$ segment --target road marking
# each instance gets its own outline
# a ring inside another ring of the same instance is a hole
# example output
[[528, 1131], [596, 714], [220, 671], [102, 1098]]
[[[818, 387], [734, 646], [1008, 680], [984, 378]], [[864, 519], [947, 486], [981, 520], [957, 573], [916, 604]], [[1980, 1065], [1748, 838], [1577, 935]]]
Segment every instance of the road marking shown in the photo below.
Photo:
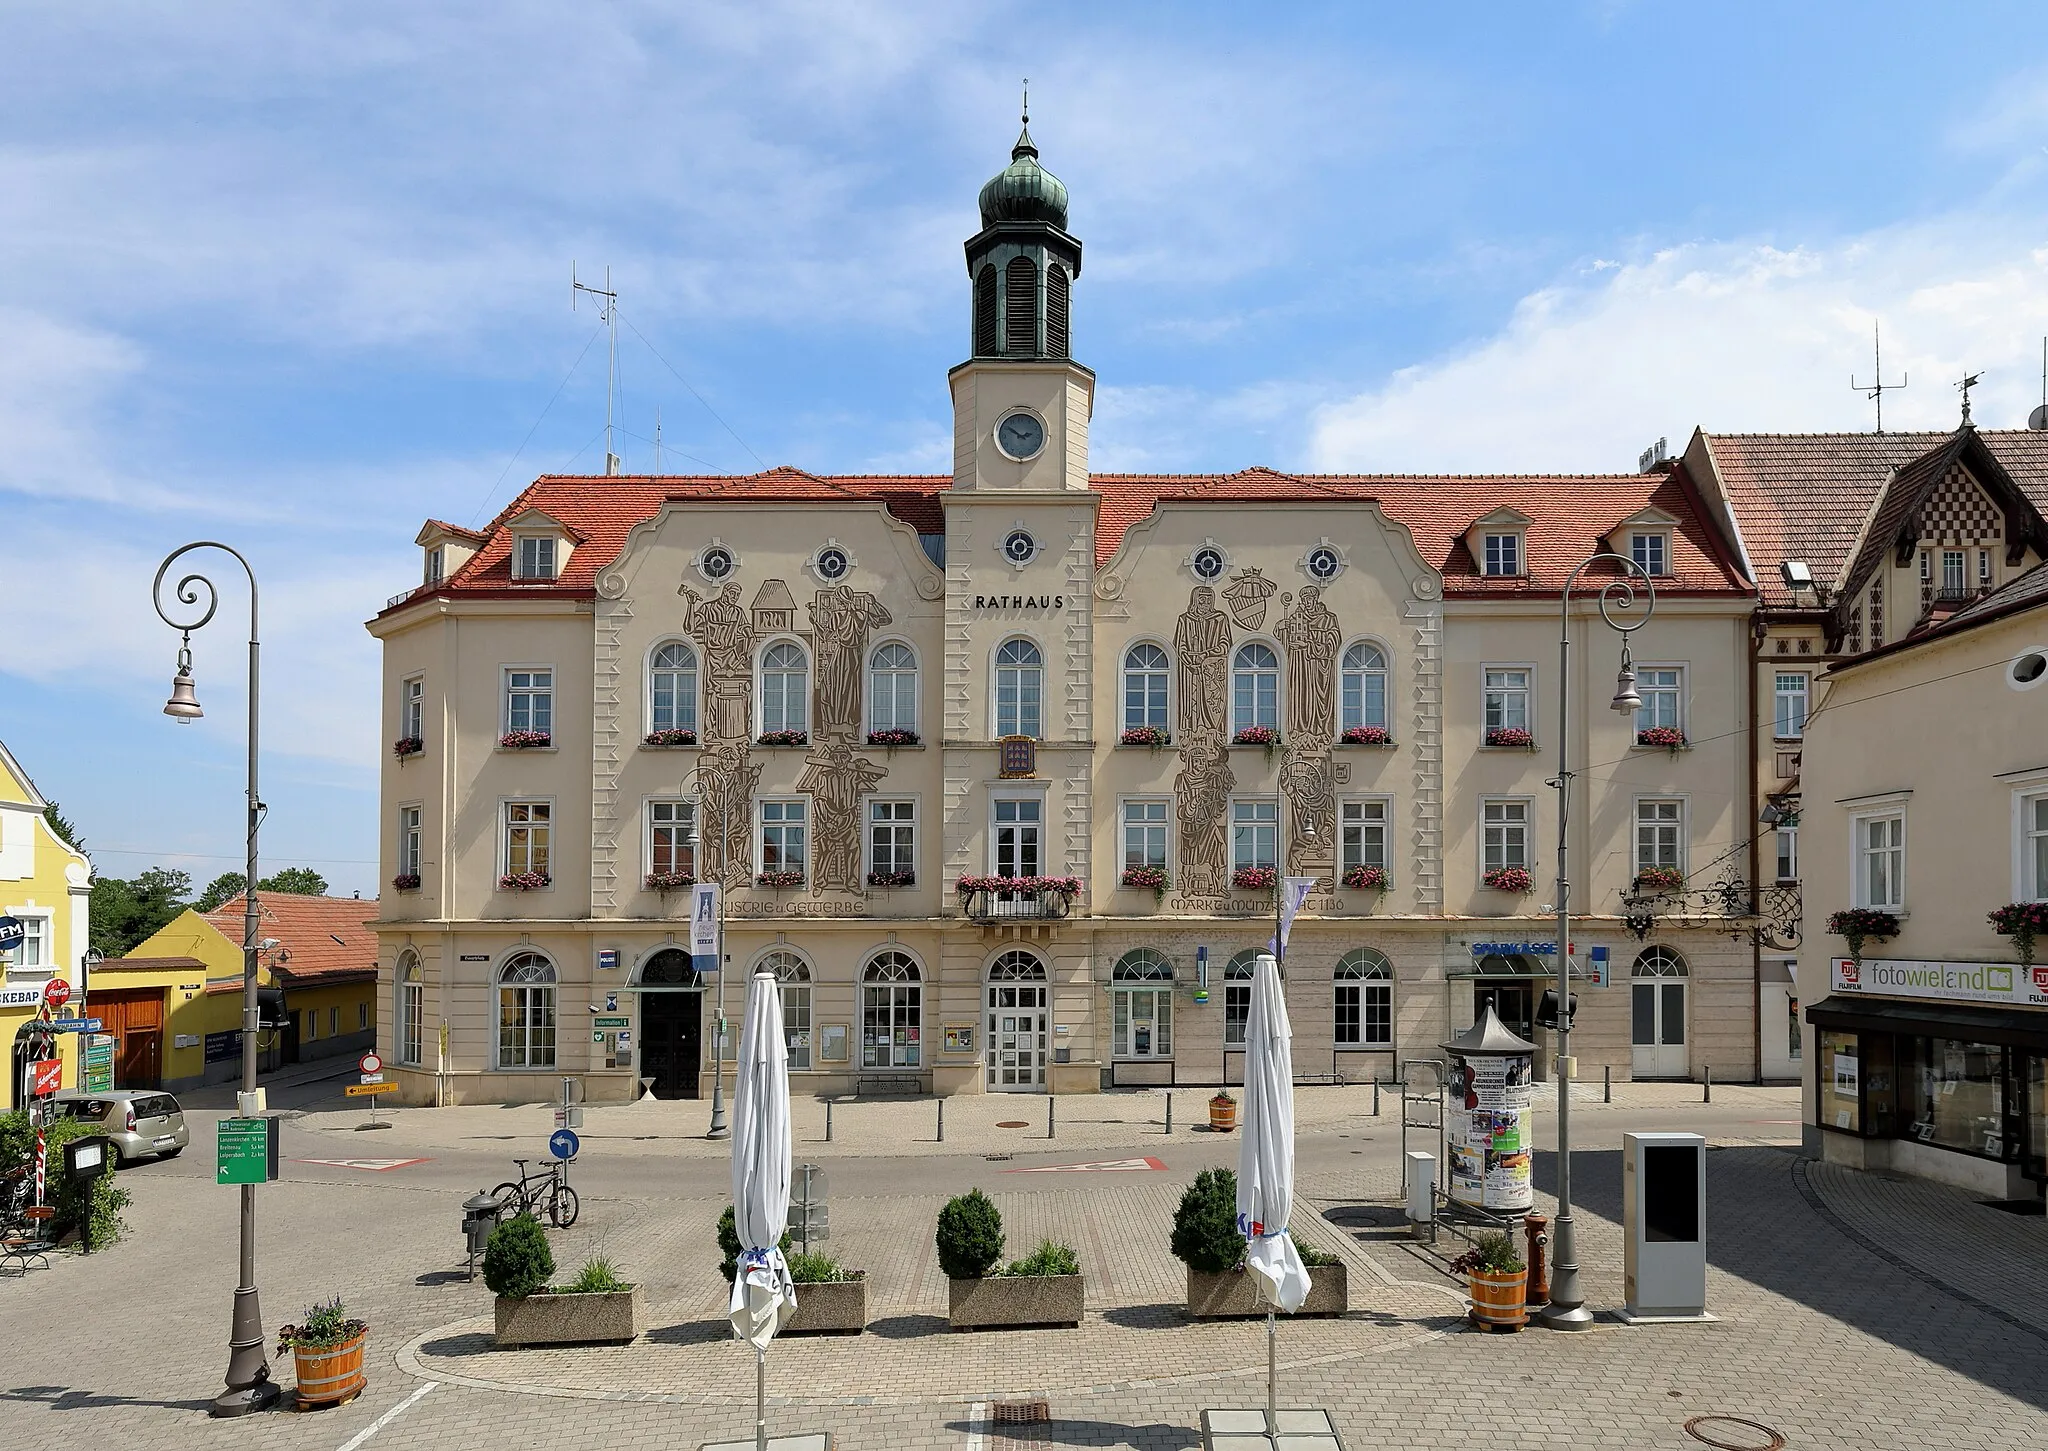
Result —
[[983, 1451], [985, 1444], [983, 1428], [987, 1402], [977, 1401], [970, 1407], [967, 1447], [967, 1451]]
[[1163, 1171], [1167, 1167], [1161, 1160], [1151, 1157], [1137, 1157], [1115, 1160], [1045, 1166], [1033, 1166], [1000, 1171], [1007, 1174], [1023, 1174], [1057, 1172], [1116, 1172]]
[[384, 1158], [360, 1158], [338, 1159], [314, 1158], [293, 1159], [288, 1162], [382, 1172], [429, 1162], [425, 1157], [396, 1159]]
[[419, 1386], [410, 1396], [386, 1412], [374, 1422], [341, 1446], [338, 1451], [357, 1451], [376, 1434], [422, 1398], [436, 1386], [439, 1382], [429, 1381]]

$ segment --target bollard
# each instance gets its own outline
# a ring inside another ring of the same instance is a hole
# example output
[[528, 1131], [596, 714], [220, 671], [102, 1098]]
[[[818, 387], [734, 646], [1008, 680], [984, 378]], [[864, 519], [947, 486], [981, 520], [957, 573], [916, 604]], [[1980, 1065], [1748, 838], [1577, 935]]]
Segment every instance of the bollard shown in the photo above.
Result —
[[1172, 1121], [1173, 1101], [1172, 1094], [1168, 1093], [1165, 1097], [1165, 1135], [1170, 1136], [1172, 1132]]
[[939, 1098], [936, 1103], [937, 1114], [936, 1123], [936, 1142], [944, 1143], [944, 1098]]
[[1047, 1136], [1049, 1140], [1056, 1136], [1055, 1125], [1055, 1099], [1049, 1094], [1047, 1100]]
[[1704, 1070], [1703, 1087], [1703, 1103], [1712, 1103], [1712, 1073], [1711, 1066], [1706, 1066]]
[[1373, 1082], [1372, 1116], [1377, 1117], [1381, 1114], [1381, 1081], [1376, 1077]]
[[833, 1142], [833, 1101], [828, 1098], [826, 1102], [825, 1131], [825, 1142]]
[[1603, 1103], [1612, 1104], [1612, 1070], [1611, 1065], [1605, 1065], [1603, 1069]]

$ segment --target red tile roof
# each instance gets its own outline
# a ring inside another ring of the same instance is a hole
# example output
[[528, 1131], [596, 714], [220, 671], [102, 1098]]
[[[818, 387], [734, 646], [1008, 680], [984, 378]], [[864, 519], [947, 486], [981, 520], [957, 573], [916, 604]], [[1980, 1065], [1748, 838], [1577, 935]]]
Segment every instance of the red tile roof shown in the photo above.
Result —
[[[370, 925], [380, 912], [377, 900], [259, 892], [258, 899], [262, 935], [276, 938], [291, 956], [274, 971], [288, 985], [303, 985], [376, 973], [378, 940]], [[203, 916], [232, 943], [244, 942], [246, 898], [235, 898]]]

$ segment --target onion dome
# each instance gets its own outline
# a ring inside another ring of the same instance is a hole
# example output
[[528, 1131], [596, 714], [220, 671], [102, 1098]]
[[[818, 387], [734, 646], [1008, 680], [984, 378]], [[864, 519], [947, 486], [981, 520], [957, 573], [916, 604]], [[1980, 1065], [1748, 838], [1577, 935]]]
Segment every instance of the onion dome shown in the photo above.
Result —
[[1028, 133], [1028, 118], [1014, 148], [1010, 165], [984, 185], [979, 195], [980, 218], [984, 229], [1005, 222], [1041, 222], [1065, 230], [1068, 218], [1068, 192], [1065, 184], [1040, 165], [1038, 149]]

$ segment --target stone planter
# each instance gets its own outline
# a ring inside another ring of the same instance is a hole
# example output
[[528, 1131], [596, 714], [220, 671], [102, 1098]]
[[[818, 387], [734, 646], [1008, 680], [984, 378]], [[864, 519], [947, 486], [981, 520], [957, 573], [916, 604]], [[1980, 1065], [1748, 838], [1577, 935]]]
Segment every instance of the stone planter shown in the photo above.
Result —
[[[1242, 1268], [1214, 1275], [1188, 1267], [1186, 1271], [1188, 1316], [1199, 1320], [1218, 1319], [1263, 1318], [1268, 1306], [1260, 1299], [1252, 1276]], [[1331, 1317], [1344, 1315], [1348, 1308], [1348, 1267], [1340, 1263], [1310, 1267], [1311, 1291], [1299, 1310], [1295, 1312], [1297, 1317]]]
[[949, 1323], [954, 1330], [1061, 1326], [1078, 1327], [1084, 1315], [1083, 1278], [1079, 1275], [1065, 1276], [993, 1276], [977, 1279], [949, 1279]]
[[496, 1342], [500, 1348], [596, 1342], [630, 1343], [637, 1337], [644, 1310], [642, 1289], [637, 1285], [627, 1291], [592, 1294], [536, 1294], [520, 1299], [498, 1297], [495, 1304]]
[[818, 1334], [861, 1334], [867, 1321], [865, 1279], [849, 1279], [835, 1282], [801, 1283], [796, 1286], [797, 1309], [779, 1333], [785, 1335]]

